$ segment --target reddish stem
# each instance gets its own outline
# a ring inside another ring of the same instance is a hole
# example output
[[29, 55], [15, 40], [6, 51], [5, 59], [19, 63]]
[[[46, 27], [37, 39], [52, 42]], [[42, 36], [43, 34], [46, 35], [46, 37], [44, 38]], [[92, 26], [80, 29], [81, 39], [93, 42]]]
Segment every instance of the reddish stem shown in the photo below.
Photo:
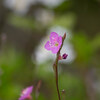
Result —
[[56, 84], [57, 91], [59, 100], [61, 100], [59, 89], [58, 84], [58, 65], [59, 57], [61, 49], [62, 49], [63, 43], [66, 37], [66, 32], [62, 38], [62, 44], [56, 56], [56, 59], [53, 65], [54, 73], [55, 71]]

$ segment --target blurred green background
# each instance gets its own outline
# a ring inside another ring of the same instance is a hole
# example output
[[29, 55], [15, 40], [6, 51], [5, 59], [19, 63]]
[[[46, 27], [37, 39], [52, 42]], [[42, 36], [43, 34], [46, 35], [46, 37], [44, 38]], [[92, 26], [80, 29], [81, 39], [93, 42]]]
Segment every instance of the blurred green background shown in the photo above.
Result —
[[[34, 89], [32, 95], [34, 100], [36, 100], [37, 91], [37, 85], [40, 79], [41, 80], [41, 84], [37, 100], [58, 100], [55, 82], [54, 74], [52, 66], [56, 56], [50, 52], [44, 49], [44, 45], [49, 38], [50, 32], [54, 31], [62, 36], [66, 31], [67, 37], [65, 41], [63, 49], [60, 54], [67, 53], [69, 57], [65, 60], [59, 62], [59, 86], [62, 100], [100, 100], [100, 0], [0, 0], [0, 100], [17, 100], [20, 96], [22, 90], [28, 86], [34, 85]], [[64, 90], [64, 92], [61, 91]]]

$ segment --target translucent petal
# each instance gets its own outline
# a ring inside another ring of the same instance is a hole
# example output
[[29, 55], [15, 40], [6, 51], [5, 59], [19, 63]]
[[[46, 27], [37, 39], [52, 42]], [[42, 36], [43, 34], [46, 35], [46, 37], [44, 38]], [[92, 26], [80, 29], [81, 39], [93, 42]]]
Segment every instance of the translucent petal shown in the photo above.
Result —
[[58, 46], [56, 47], [54, 47], [51, 49], [52, 53], [56, 54], [59, 50], [61, 48]]
[[53, 43], [58, 40], [58, 34], [55, 32], [51, 32], [50, 37], [50, 41]]
[[45, 45], [45, 49], [50, 50], [51, 50], [51, 46], [49, 41], [47, 41], [47, 43]]
[[57, 41], [60, 46], [62, 43], [62, 38], [63, 37], [59, 36]]
[[32, 94], [33, 86], [31, 86], [23, 90], [22, 95], [19, 99], [19, 100], [23, 100], [30, 96], [31, 92]]

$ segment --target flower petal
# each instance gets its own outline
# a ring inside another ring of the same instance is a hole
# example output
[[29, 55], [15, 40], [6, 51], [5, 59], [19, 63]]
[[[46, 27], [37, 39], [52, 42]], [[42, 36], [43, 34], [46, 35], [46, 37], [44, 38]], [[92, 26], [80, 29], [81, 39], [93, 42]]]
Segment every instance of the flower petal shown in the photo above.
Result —
[[51, 50], [51, 46], [49, 41], [47, 41], [47, 43], [45, 45], [45, 49], [50, 50]]
[[62, 42], [62, 38], [63, 37], [59, 36], [57, 41], [61, 47]]
[[58, 47], [54, 47], [51, 49], [52, 53], [56, 54], [59, 50], [60, 48], [60, 46], [56, 46]]
[[19, 100], [23, 100], [27, 98], [32, 92], [33, 88], [33, 86], [31, 86], [22, 91], [25, 91], [23, 94], [19, 99]]
[[31, 94], [33, 89], [33, 86], [31, 86], [27, 88], [27, 94]]
[[18, 99], [20, 100], [23, 100], [27, 98], [28, 95], [26, 94], [22, 96]]
[[58, 36], [59, 35], [55, 32], [51, 32], [50, 36], [50, 40], [53, 44], [56, 40], [57, 42]]

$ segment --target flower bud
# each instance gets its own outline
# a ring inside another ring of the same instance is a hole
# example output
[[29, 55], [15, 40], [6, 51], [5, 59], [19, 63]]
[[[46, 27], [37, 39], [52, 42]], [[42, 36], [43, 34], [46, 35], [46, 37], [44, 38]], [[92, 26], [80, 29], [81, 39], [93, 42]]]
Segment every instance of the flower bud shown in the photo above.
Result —
[[62, 56], [63, 59], [66, 59], [68, 55], [69, 54], [64, 53]]

